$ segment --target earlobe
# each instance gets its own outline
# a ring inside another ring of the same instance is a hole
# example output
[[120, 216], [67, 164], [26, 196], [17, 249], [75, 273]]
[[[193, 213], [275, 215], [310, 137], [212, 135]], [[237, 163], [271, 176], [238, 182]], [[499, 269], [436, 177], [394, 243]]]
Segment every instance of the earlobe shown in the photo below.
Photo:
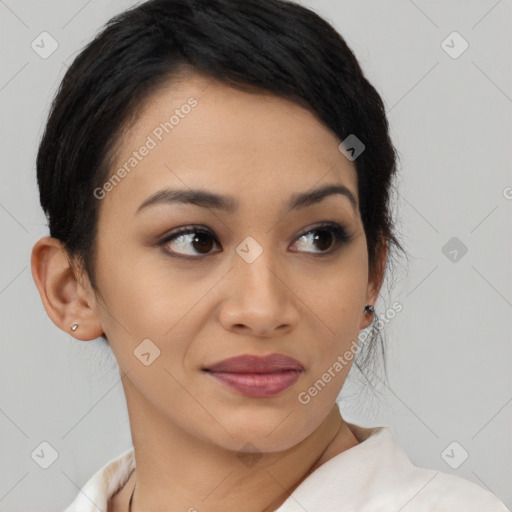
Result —
[[[387, 256], [388, 248], [388, 243], [384, 242], [381, 247], [380, 256], [375, 272], [370, 277], [370, 281], [368, 284], [366, 299], [367, 303], [375, 307], [375, 304], [378, 298], [384, 277]], [[365, 310], [363, 314], [363, 318], [360, 325], [360, 329], [363, 329], [369, 326], [373, 321], [375, 310], [371, 314]]]
[[373, 320], [375, 313], [374, 305], [372, 304], [368, 304], [364, 307], [363, 314], [363, 320], [362, 320], [359, 328], [360, 330], [364, 329], [370, 325], [373, 321]]
[[[78, 281], [69, 263], [66, 251], [59, 240], [48, 236], [40, 239], [33, 247], [31, 257], [31, 265], [32, 275], [47, 314], [57, 327], [83, 341], [92, 340], [102, 335], [103, 329], [96, 313], [96, 300], [83, 287]], [[79, 324], [80, 328], [72, 330], [72, 324]]]

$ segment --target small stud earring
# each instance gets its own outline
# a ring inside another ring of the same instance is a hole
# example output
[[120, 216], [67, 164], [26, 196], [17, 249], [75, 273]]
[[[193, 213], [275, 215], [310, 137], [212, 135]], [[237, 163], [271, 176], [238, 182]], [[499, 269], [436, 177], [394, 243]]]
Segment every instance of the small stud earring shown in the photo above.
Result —
[[375, 309], [373, 305], [368, 305], [364, 307], [365, 312], [372, 314], [375, 313]]
[[75, 323], [71, 326], [71, 330], [74, 331], [78, 328], [78, 325], [79, 324]]

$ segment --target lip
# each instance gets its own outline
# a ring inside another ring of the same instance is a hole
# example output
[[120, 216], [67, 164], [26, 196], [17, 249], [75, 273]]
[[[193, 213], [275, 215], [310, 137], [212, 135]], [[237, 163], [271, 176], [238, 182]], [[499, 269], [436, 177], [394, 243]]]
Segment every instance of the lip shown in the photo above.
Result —
[[300, 362], [282, 354], [274, 353], [264, 356], [246, 354], [226, 359], [205, 368], [205, 370], [213, 372], [246, 373], [272, 373], [287, 370], [303, 371], [304, 367]]
[[293, 385], [304, 370], [303, 365], [298, 361], [282, 354], [272, 354], [264, 356], [251, 355], [247, 354], [226, 359], [203, 369], [207, 373], [224, 384], [246, 396], [255, 397], [268, 397], [277, 395]]

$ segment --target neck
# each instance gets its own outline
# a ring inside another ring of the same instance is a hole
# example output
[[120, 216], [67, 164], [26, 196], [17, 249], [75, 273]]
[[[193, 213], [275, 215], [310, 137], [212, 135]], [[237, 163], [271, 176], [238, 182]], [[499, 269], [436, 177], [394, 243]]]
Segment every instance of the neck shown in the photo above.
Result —
[[359, 442], [343, 420], [336, 402], [319, 427], [301, 442], [285, 450], [251, 453], [225, 449], [206, 440], [199, 439], [170, 422], [168, 418], [163, 417], [145, 401], [139, 399], [133, 389], [126, 389], [133, 443], [136, 457], [136, 469], [135, 473], [136, 491], [132, 496], [131, 510], [174, 510], [214, 512], [233, 510], [240, 512], [271, 512], [278, 508], [305, 478], [329, 459]]

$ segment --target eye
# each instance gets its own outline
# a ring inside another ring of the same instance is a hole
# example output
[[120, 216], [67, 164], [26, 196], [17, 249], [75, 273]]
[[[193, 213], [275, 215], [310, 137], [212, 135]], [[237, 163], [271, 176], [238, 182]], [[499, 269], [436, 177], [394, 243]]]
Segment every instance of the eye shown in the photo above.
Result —
[[333, 253], [343, 245], [349, 242], [353, 237], [347, 233], [345, 229], [341, 225], [334, 223], [322, 223], [324, 224], [310, 230], [299, 237], [295, 243], [297, 245], [301, 248], [307, 248], [314, 244], [319, 248], [319, 251], [305, 251], [320, 255]]
[[[159, 245], [163, 246], [166, 251], [177, 256], [190, 259], [196, 259], [200, 256], [209, 254], [213, 246], [218, 243], [216, 239], [210, 231], [205, 230], [192, 226], [186, 226], [172, 233], [160, 242]], [[186, 252], [191, 248], [198, 252]], [[167, 247], [172, 247], [172, 250], [168, 250]]]
[[[211, 254], [212, 248], [220, 245], [216, 238], [210, 230], [202, 229], [198, 226], [185, 226], [171, 233], [158, 243], [164, 250], [172, 256], [187, 259], [200, 259], [201, 256], [205, 256]], [[299, 237], [294, 244], [299, 246], [301, 249], [310, 247], [316, 245], [320, 251], [305, 251], [322, 256], [333, 253], [343, 245], [352, 240], [353, 236], [348, 234], [346, 230], [340, 225], [336, 223], [322, 223], [321, 225], [306, 232]]]

